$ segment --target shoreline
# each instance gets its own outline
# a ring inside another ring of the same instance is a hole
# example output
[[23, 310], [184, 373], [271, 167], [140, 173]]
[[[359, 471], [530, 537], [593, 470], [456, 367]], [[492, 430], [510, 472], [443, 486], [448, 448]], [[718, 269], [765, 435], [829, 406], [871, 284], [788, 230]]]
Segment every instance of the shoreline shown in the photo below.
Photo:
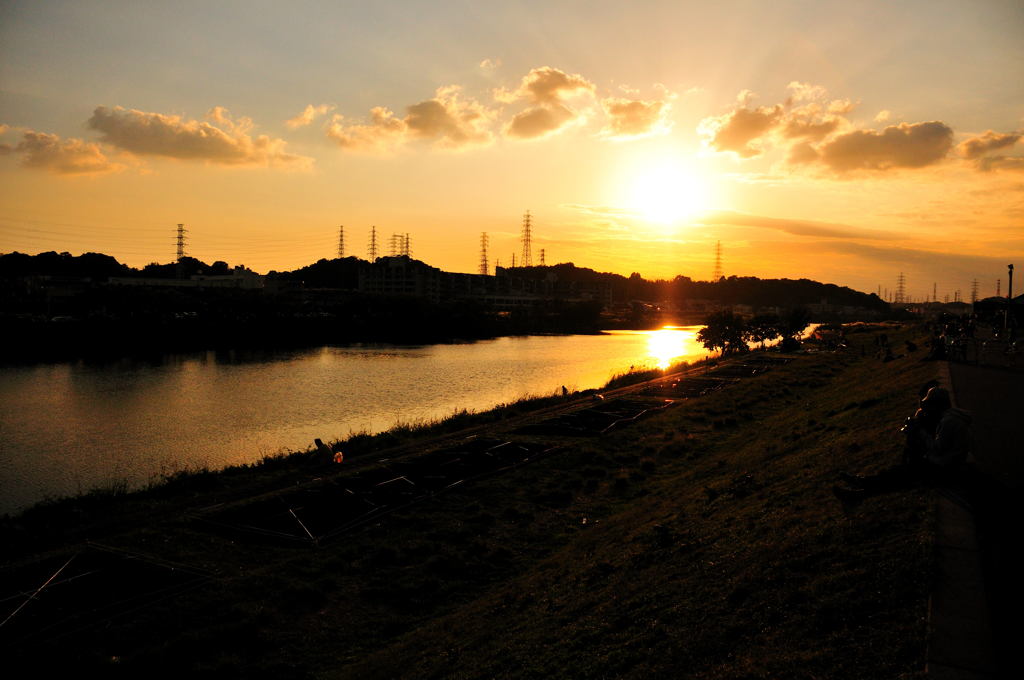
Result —
[[[399, 423], [379, 432], [354, 432], [345, 438], [328, 441], [328, 445], [337, 450], [342, 449], [350, 460], [419, 440], [451, 435], [465, 428], [475, 428], [519, 416], [554, 405], [565, 404], [608, 390], [680, 371], [695, 365], [702, 365], [709, 360], [702, 359], [694, 362], [680, 362], [665, 369], [643, 368], [612, 375], [603, 386], [571, 392], [567, 397], [554, 392], [548, 395], [530, 395], [483, 410], [464, 407], [446, 416], [422, 422]], [[316, 446], [311, 444], [303, 448], [284, 447], [251, 462], [212, 468], [206, 466], [188, 467], [151, 475], [149, 481], [131, 485], [126, 479], [113, 479], [78, 493], [44, 498], [20, 509], [0, 514], [0, 519], [15, 520], [23, 514], [39, 509], [90, 503], [106, 498], [114, 499], [158, 492], [166, 485], [188, 485], [189, 479], [222, 474], [230, 476], [296, 464], [315, 452]], [[380, 344], [386, 347], [402, 346]]]
[[[660, 676], [684, 668], [696, 676], [734, 677], [755, 664], [770, 676], [815, 675], [893, 677], [923, 668], [930, 553], [929, 500], [920, 490], [887, 496], [846, 515], [828, 490], [837, 471], [870, 469], [890, 463], [892, 437], [918, 386], [936, 367], [910, 357], [887, 363], [857, 354], [873, 337], [864, 332], [847, 351], [783, 356], [751, 375], [748, 354], [692, 376], [691, 387], [722, 386], [595, 437], [564, 428], [571, 421], [537, 419], [533, 427], [502, 435], [500, 419], [489, 425], [490, 437], [535, 446], [563, 431], [558, 449], [493, 475], [476, 476], [416, 504], [401, 505], [343, 533], [344, 539], [309, 543], [293, 516], [315, 537], [345, 519], [343, 490], [384, 478], [402, 498], [401, 473], [416, 481], [414, 458], [367, 456], [364, 463], [331, 475], [331, 466], [308, 461], [227, 502], [229, 474], [210, 474], [150, 498], [118, 499], [105, 522], [102, 509], [79, 509], [75, 522], [56, 514], [5, 535], [23, 565], [7, 574], [37, 586], [72, 557], [70, 570], [113, 569], [134, 613], [80, 628], [74, 637], [60, 636], [61, 627], [18, 648], [13, 664], [29, 659], [59, 668], [107, 668], [112, 654], [128, 675], [150, 672], [243, 674], [269, 668], [301, 669], [300, 677], [499, 676], [511, 661], [546, 677], [588, 676], [630, 669]], [[178, 583], [189, 591], [152, 603], [147, 592]], [[660, 389], [686, 395], [685, 382], [669, 381]], [[607, 399], [620, 411], [637, 397]], [[276, 527], [270, 534], [245, 528]]]

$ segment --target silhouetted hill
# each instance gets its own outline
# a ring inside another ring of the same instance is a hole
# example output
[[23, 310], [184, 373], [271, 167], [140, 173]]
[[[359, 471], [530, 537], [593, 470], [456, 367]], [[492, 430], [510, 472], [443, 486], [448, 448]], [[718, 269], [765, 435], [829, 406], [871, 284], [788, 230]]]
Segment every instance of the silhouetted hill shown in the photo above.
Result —
[[58, 253], [52, 251], [33, 255], [16, 252], [0, 255], [0, 277], [9, 279], [28, 276], [63, 276], [89, 278], [103, 280], [111, 276], [128, 276], [135, 270], [119, 262], [112, 256], [91, 252], [76, 256], [66, 252]]
[[[612, 300], [676, 301], [702, 299], [729, 305], [744, 304], [755, 306], [802, 306], [825, 301], [832, 305], [856, 307], [883, 312], [888, 310], [888, 305], [876, 295], [863, 293], [850, 288], [806, 279], [767, 279], [733, 276], [714, 281], [696, 281], [681, 275], [669, 280], [646, 280], [637, 272], [628, 277], [577, 266], [572, 263], [563, 263], [550, 266], [506, 268], [506, 275], [524, 279], [543, 280], [555, 279], [560, 282], [590, 287], [605, 286], [610, 290]], [[112, 256], [96, 253], [74, 256], [67, 253], [47, 252], [32, 256], [16, 252], [0, 255], [0, 278], [8, 279], [37, 275], [86, 277], [101, 281], [111, 276], [133, 276], [162, 278], [189, 277], [196, 274], [223, 275], [230, 273], [229, 265], [221, 260], [209, 265], [191, 256], [168, 264], [152, 263], [139, 270], [120, 263]], [[359, 269], [369, 263], [356, 257], [322, 259], [297, 270], [268, 273], [268, 278], [292, 282], [308, 288], [331, 288], [354, 290], [358, 288]]]
[[336, 258], [331, 260], [321, 259], [315, 263], [292, 271], [278, 272], [269, 272], [269, 277], [292, 282], [300, 282], [307, 287], [314, 288], [335, 288], [355, 290], [358, 286], [358, 277], [359, 267], [367, 262], [351, 256], [344, 258]]
[[598, 283], [610, 286], [614, 300], [677, 301], [696, 299], [715, 301], [725, 305], [744, 304], [756, 307], [773, 306], [789, 307], [809, 305], [826, 301], [832, 305], [856, 307], [882, 312], [888, 311], [888, 304], [874, 294], [868, 294], [846, 287], [805, 279], [763, 279], [756, 277], [724, 277], [717, 281], [696, 281], [681, 275], [669, 280], [646, 280], [637, 272], [628, 277], [575, 266], [572, 262], [545, 267], [528, 267], [509, 269], [518, 277], [542, 279], [553, 273], [561, 281], [592, 285]]

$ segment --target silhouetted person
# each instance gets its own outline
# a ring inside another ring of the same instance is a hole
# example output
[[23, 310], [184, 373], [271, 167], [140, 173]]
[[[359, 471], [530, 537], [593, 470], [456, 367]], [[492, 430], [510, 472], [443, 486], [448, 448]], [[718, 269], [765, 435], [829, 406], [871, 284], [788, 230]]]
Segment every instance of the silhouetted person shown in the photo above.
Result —
[[328, 462], [334, 459], [334, 453], [331, 447], [325, 444], [320, 438], [317, 438], [313, 441], [317, 451], [317, 458], [323, 462]]
[[938, 386], [930, 388], [920, 403], [920, 407], [913, 417], [908, 419], [903, 429], [906, 439], [903, 461], [874, 475], [860, 476], [840, 472], [840, 477], [849, 487], [833, 486], [833, 493], [843, 502], [856, 502], [873, 495], [910, 488], [923, 484], [948, 485], [955, 483], [963, 475], [970, 446], [969, 429], [971, 417], [966, 411], [952, 406], [948, 391]]

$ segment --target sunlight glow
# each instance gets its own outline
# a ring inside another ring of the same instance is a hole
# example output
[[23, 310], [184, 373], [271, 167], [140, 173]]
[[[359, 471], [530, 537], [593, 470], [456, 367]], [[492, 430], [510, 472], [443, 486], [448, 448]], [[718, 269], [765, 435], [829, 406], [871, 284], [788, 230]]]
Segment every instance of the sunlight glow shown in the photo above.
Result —
[[648, 332], [648, 351], [650, 356], [657, 368], [664, 370], [687, 355], [695, 353], [696, 343], [696, 334], [699, 327], [689, 327], [667, 326], [658, 330]]
[[689, 217], [695, 216], [709, 208], [709, 187], [704, 178], [678, 162], [672, 161], [664, 161], [646, 168], [633, 175], [628, 199], [630, 208], [647, 220], [664, 225], [671, 225]]

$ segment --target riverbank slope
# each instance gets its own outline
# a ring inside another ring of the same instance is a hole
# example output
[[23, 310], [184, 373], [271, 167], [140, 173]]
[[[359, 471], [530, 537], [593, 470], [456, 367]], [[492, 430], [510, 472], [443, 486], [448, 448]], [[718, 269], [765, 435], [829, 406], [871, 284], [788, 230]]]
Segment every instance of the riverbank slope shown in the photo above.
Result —
[[[4, 574], [21, 577], [36, 569], [41, 584], [71, 558], [121, 576], [95, 607], [43, 616], [42, 598], [28, 602], [7, 627], [5, 646], [23, 665], [102, 669], [112, 677], [210, 676], [299, 678], [438, 677], [913, 677], [923, 669], [932, 538], [929, 494], [923, 490], [877, 497], [847, 515], [830, 492], [839, 470], [869, 471], [891, 464], [900, 451], [899, 424], [915, 403], [918, 386], [935, 376], [935, 366], [913, 355], [884, 363], [873, 357], [874, 333], [850, 333], [851, 346], [843, 352], [804, 354], [701, 396], [685, 399], [639, 422], [596, 436], [565, 437], [545, 455], [497, 474], [470, 480], [313, 545], [203, 522], [219, 485], [211, 474], [211, 496], [196, 488], [165, 502], [172, 510], [111, 528], [77, 519], [76, 541], [39, 554], [11, 556]], [[496, 423], [491, 436], [537, 444], [536, 437], [504, 431]], [[892, 342], [914, 333], [886, 328]], [[272, 494], [252, 503], [286, 502]], [[125, 502], [123, 517], [133, 516], [131, 496]], [[8, 527], [12, 540], [29, 526]], [[51, 622], [48, 630], [33, 630], [32, 622]], [[246, 502], [230, 506], [244, 517]]]

